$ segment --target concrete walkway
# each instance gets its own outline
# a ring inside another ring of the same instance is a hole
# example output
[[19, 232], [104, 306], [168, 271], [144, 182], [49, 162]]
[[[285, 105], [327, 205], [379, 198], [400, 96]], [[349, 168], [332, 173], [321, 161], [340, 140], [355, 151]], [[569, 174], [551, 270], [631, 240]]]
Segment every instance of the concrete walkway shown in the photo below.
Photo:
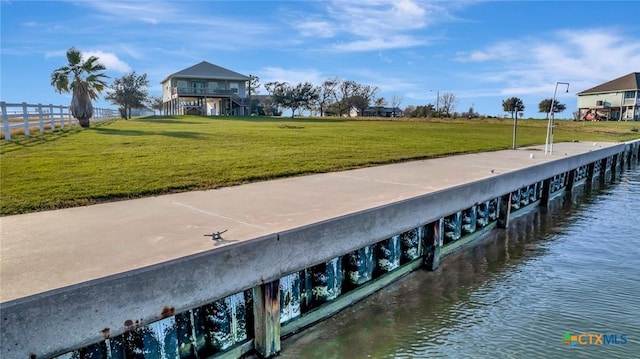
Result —
[[[283, 179], [212, 190], [181, 193], [74, 208], [5, 217], [0, 218], [0, 303], [58, 288], [135, 269], [189, 255], [212, 250], [262, 236], [399, 201], [501, 174], [610, 146], [614, 143], [557, 143], [553, 155], [545, 155], [543, 146], [409, 162], [361, 169]], [[227, 229], [218, 242], [204, 235]]]

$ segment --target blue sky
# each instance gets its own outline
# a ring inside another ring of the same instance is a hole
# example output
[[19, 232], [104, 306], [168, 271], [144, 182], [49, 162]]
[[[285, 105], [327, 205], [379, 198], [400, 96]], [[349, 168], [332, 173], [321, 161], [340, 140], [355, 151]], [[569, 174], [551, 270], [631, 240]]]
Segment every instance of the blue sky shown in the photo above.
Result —
[[[257, 1], [11, 1], [1, 0], [1, 74], [0, 97], [2, 101], [67, 105], [71, 95], [58, 95], [50, 85], [50, 72], [66, 63], [65, 51], [74, 45], [85, 54], [99, 56], [112, 80], [131, 71], [148, 74], [151, 94], [160, 95], [160, 81], [167, 76], [204, 60], [246, 75], [259, 75], [261, 82], [286, 81], [292, 84], [307, 81], [317, 84], [332, 76], [380, 87], [379, 96], [390, 100], [395, 95], [403, 99], [400, 107], [436, 103], [436, 93], [454, 93], [458, 99], [457, 112], [467, 111], [471, 105], [483, 115], [502, 116], [502, 100], [514, 96], [520, 97], [526, 106], [525, 117], [544, 117], [536, 111], [540, 100], [553, 97], [556, 81], [570, 82], [569, 94], [559, 88], [558, 99], [567, 105], [567, 111], [557, 117], [569, 117], [576, 108], [576, 93], [640, 69], [640, 1], [419, 1], [415, 0]], [[101, 98], [94, 106], [115, 108]]]

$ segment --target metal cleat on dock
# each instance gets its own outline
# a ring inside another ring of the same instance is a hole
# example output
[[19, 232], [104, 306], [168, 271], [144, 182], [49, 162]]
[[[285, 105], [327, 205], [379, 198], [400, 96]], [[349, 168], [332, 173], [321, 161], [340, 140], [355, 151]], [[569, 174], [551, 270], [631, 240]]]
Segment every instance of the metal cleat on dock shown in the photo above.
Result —
[[207, 236], [212, 237], [212, 240], [217, 241], [222, 240], [222, 238], [221, 234], [222, 234], [228, 231], [228, 229], [224, 229], [226, 230], [210, 233], [212, 234], [206, 234], [203, 236]]

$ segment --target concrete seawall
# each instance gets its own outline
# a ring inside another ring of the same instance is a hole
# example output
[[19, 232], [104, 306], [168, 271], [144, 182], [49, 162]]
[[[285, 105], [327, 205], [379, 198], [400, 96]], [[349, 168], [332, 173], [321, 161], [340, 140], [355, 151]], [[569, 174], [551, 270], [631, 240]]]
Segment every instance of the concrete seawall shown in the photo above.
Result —
[[[2, 240], [0, 324], [1, 358], [53, 357], [115, 337], [246, 291], [253, 291], [254, 323], [246, 336], [235, 341], [232, 347], [240, 348], [229, 357], [253, 347], [268, 357], [279, 350], [280, 318], [270, 318], [278, 323], [260, 323], [259, 308], [269, 313], [269, 292], [282, 278], [376, 244], [399, 234], [437, 222], [448, 216], [485, 202], [502, 198], [514, 192], [584, 167], [591, 175], [600, 166], [603, 178], [607, 170], [613, 172], [638, 161], [640, 141], [619, 144], [558, 143], [552, 155], [545, 155], [539, 147], [460, 156], [273, 181], [204, 192], [194, 192], [56, 211], [0, 218]], [[221, 239], [214, 241], [208, 235], [222, 230]], [[265, 326], [275, 326], [276, 333], [265, 333]]]

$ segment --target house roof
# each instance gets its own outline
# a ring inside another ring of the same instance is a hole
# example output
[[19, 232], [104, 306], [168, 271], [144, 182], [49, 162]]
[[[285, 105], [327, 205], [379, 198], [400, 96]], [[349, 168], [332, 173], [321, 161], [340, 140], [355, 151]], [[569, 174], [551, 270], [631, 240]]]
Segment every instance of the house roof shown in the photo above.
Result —
[[394, 107], [376, 106], [370, 106], [365, 109], [366, 110], [372, 110], [379, 109], [387, 111], [403, 111], [398, 107]]
[[627, 91], [636, 90], [640, 89], [640, 72], [634, 72], [629, 74], [613, 80], [583, 91], [578, 93], [577, 95], [582, 95], [591, 94], [612, 92], [619, 91]]
[[200, 63], [177, 72], [166, 77], [161, 83], [163, 83], [172, 78], [177, 77], [200, 78], [209, 79], [213, 78], [218, 79], [231, 80], [250, 81], [249, 77], [241, 74], [205, 61], [200, 62]]

